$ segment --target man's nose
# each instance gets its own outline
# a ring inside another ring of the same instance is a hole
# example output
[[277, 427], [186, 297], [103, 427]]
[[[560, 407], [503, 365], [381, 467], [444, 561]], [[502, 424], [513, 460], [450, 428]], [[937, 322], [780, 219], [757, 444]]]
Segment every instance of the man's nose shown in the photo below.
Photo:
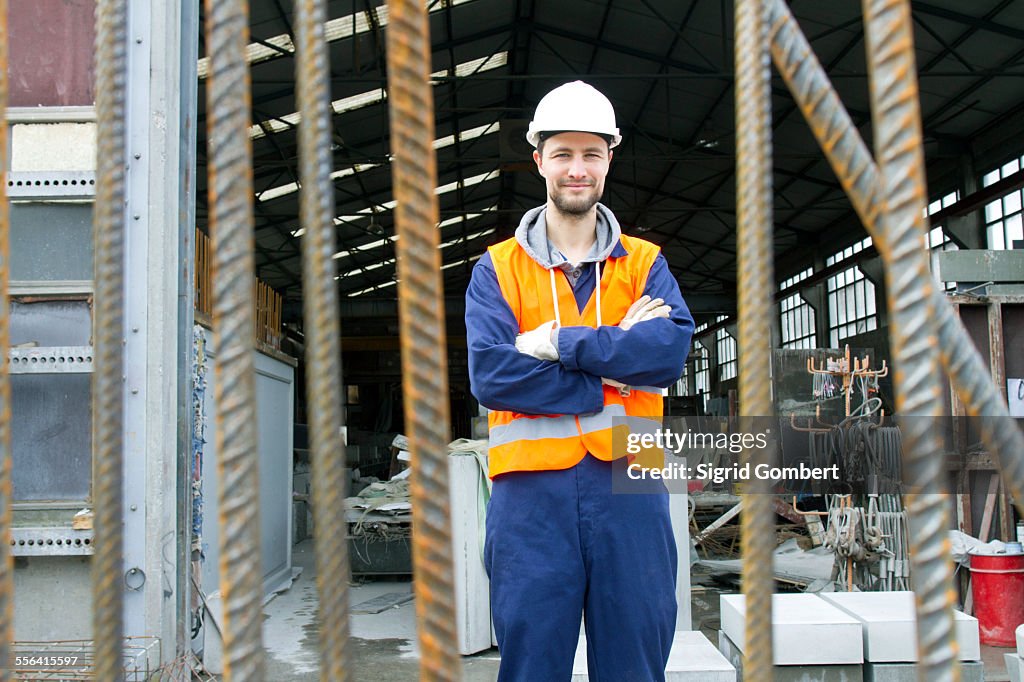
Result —
[[575, 157], [570, 164], [568, 172], [570, 177], [577, 178], [585, 177], [587, 173], [586, 166], [581, 157]]

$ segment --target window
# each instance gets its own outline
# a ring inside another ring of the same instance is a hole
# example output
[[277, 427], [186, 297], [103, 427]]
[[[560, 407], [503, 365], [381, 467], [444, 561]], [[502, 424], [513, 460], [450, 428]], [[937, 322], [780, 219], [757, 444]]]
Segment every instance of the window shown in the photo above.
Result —
[[[817, 347], [815, 331], [815, 311], [798, 291], [780, 301], [780, 321], [782, 337], [782, 348], [791, 349], [808, 349]], [[813, 272], [813, 267], [807, 269], [780, 283], [780, 292], [808, 278]]]
[[[935, 225], [929, 231], [927, 237], [927, 244], [932, 254], [932, 270], [935, 271], [935, 264], [938, 252], [958, 250], [957, 246], [950, 238], [942, 225]], [[957, 202], [960, 198], [959, 190], [945, 195], [942, 199], [931, 202], [926, 209], [926, 216], [931, 216]], [[952, 291], [956, 289], [956, 282], [941, 282], [946, 291]]]
[[[828, 278], [827, 283], [830, 338], [830, 346], [836, 348], [845, 339], [877, 328], [876, 301], [875, 287], [865, 276], [857, 265], [853, 265]], [[825, 259], [829, 266], [844, 261], [872, 244], [869, 237]]]
[[694, 343], [694, 369], [696, 394], [706, 396], [710, 393], [710, 371], [709, 350], [702, 342], [698, 341]]
[[681, 377], [670, 391], [670, 395], [679, 396], [688, 396], [692, 395], [701, 396], [705, 404], [710, 390], [710, 366], [709, 349], [704, 343], [695, 337], [707, 331], [709, 325], [705, 322], [696, 327], [690, 352]]
[[[725, 381], [736, 377], [738, 368], [737, 353], [737, 346], [736, 341], [724, 327], [715, 332], [717, 359], [720, 381]], [[725, 315], [719, 315], [715, 322], [722, 322], [729, 317]]]
[[[699, 341], [694, 340], [680, 379], [670, 390], [670, 395], [677, 396], [707, 395], [710, 390], [709, 363], [709, 353], [707, 347]], [[704, 323], [697, 329], [700, 331], [706, 330], [708, 325]]]
[[855, 254], [872, 245], [872, 241], [871, 237], [867, 237], [862, 240], [830, 256], [826, 260], [826, 266], [831, 266], [835, 264], [851, 257]]
[[[985, 218], [988, 248], [1001, 250], [1024, 246], [1014, 242], [1024, 242], [1024, 227], [1022, 223], [1022, 190], [1018, 188], [985, 205]], [[984, 175], [981, 182], [985, 188], [1019, 171], [1024, 163], [1024, 156], [1020, 156]]]

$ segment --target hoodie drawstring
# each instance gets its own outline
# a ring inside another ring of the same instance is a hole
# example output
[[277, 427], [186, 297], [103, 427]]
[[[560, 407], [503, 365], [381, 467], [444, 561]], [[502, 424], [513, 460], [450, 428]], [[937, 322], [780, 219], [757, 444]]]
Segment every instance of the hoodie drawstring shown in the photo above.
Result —
[[[596, 327], [602, 326], [601, 297], [601, 275], [600, 262], [595, 261], [595, 285], [596, 307]], [[549, 271], [551, 287], [555, 316], [555, 324], [556, 328], [561, 327], [560, 317], [559, 302], [554, 271], [553, 266]]]
[[553, 266], [549, 271], [555, 316], [555, 325], [557, 329], [561, 327], [560, 319], [559, 302], [554, 271]]

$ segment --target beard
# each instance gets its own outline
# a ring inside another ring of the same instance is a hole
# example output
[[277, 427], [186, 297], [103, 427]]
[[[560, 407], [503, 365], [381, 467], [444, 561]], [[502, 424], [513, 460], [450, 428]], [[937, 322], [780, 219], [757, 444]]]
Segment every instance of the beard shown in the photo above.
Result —
[[600, 193], [595, 187], [592, 191], [583, 195], [556, 190], [550, 196], [556, 208], [561, 212], [568, 215], [577, 216], [581, 216], [587, 213], [596, 205], [600, 198]]

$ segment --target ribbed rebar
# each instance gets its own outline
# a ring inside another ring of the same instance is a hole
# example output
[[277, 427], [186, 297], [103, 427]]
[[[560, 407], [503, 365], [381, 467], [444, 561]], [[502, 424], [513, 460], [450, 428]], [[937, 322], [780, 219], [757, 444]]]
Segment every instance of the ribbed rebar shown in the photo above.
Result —
[[95, 90], [97, 126], [96, 196], [93, 209], [94, 279], [94, 371], [92, 375], [92, 422], [94, 537], [95, 552], [92, 558], [93, 612], [93, 632], [95, 656], [95, 679], [100, 680], [123, 680], [122, 660], [124, 571], [123, 560], [123, 382], [126, 147], [127, 3], [123, 0], [101, 0], [96, 4], [95, 61]]
[[882, 228], [888, 238], [879, 250], [885, 264], [896, 403], [903, 445], [904, 480], [910, 483], [906, 496], [917, 623], [920, 680], [960, 680], [953, 614], [952, 564], [947, 530], [949, 523], [948, 498], [939, 492], [945, 472], [941, 433], [936, 422], [943, 412], [935, 305], [920, 283], [931, 281], [927, 242], [926, 213], [927, 197], [910, 4], [905, 0], [863, 0], [875, 150], [883, 191]]
[[414, 0], [388, 0], [387, 57], [395, 220], [400, 239], [397, 244], [405, 425], [412, 456], [413, 551], [418, 635], [421, 653], [420, 680], [461, 680], [461, 661], [457, 653], [448, 480], [447, 447], [450, 437], [448, 375], [439, 246], [436, 161], [432, 143], [434, 138], [433, 103], [430, 80], [431, 49], [425, 4]]
[[[5, 682], [11, 678], [11, 644], [13, 636], [13, 577], [10, 547], [12, 517], [11, 508], [12, 497], [11, 414], [11, 392], [7, 357], [10, 343], [9, 322], [8, 284], [10, 279], [9, 251], [9, 206], [6, 192], [7, 156], [6, 151], [0, 155], [0, 354], [0, 463], [0, 682]], [[8, 54], [9, 37], [8, 32], [7, 0], [0, 0], [0, 151], [7, 150]]]
[[[738, 373], [741, 415], [768, 418], [772, 413], [769, 371], [773, 280], [772, 207], [772, 184], [770, 66], [765, 0], [737, 0], [735, 4], [735, 102], [737, 138], [737, 232], [739, 295]], [[746, 483], [741, 530], [743, 558], [742, 580], [745, 599], [745, 625], [744, 676], [749, 679], [768, 680], [773, 679], [772, 634], [772, 597], [773, 593], [772, 554], [775, 546], [772, 509], [767, 480], [752, 480]], [[754, 465], [767, 461], [769, 453], [763, 450], [744, 450], [743, 460]]]
[[[879, 228], [881, 181], [874, 160], [784, 0], [771, 0], [769, 20], [773, 59], [857, 213], [878, 247], [885, 248], [888, 236]], [[980, 417], [981, 438], [1003, 475], [1003, 482], [1024, 515], [1024, 436], [1016, 426], [992, 380], [984, 361], [941, 291], [928, 279], [919, 285], [933, 301], [939, 330], [939, 347], [943, 365], [955, 390], [971, 416]]]
[[249, 71], [245, 53], [248, 42], [248, 12], [245, 0], [206, 0], [206, 45], [210, 60], [210, 75], [207, 79], [209, 222], [215, 252], [213, 261], [214, 325], [217, 353], [215, 395], [217, 410], [216, 448], [218, 457], [220, 545], [220, 585], [224, 600], [223, 638], [226, 680], [263, 680], [264, 658], [261, 644], [262, 584], [254, 363], [252, 156], [249, 133], [251, 102]]
[[305, 230], [302, 240], [303, 316], [305, 321], [306, 387], [313, 469], [312, 496], [319, 604], [318, 617], [321, 680], [335, 682], [348, 680], [348, 588], [350, 573], [344, 500], [346, 486], [344, 448], [342, 443], [340, 316], [333, 255], [335, 246], [331, 140], [331, 111], [327, 47], [324, 31], [326, 12], [324, 0], [296, 0], [295, 27], [297, 55], [296, 72], [298, 110], [302, 117], [299, 127], [300, 219]]

